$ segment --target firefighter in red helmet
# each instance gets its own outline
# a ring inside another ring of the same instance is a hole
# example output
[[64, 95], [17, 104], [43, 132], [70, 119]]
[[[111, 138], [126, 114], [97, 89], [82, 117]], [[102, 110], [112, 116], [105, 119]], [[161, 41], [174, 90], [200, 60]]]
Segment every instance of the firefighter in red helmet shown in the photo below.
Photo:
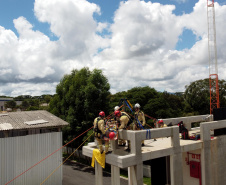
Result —
[[165, 125], [162, 119], [161, 118], [158, 122], [159, 126], [159, 128], [167, 127], [166, 123]]
[[[94, 136], [98, 144], [98, 147], [101, 153], [103, 152], [103, 137], [105, 133], [105, 121], [104, 123], [105, 114], [102, 110], [99, 114], [99, 117], [95, 118], [93, 125], [94, 123]], [[109, 141], [105, 141], [105, 153], [108, 153], [109, 143]]]
[[[119, 128], [119, 130], [122, 129], [127, 129], [128, 127], [132, 122], [130, 117], [126, 112], [122, 112], [118, 110], [117, 109], [114, 113], [116, 120], [117, 122], [118, 120], [119, 126], [118, 130]], [[119, 140], [119, 145], [125, 145], [126, 141], [124, 140]], [[130, 151], [130, 143], [128, 140], [128, 146], [127, 151]]]

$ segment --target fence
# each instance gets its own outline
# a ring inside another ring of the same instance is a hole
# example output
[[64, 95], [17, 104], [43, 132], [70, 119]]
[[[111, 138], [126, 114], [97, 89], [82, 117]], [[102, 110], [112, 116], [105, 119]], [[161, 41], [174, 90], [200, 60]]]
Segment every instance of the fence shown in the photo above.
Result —
[[[62, 146], [62, 132], [53, 132], [51, 133], [39, 134], [31, 135], [16, 137], [0, 138], [0, 184], [5, 184], [28, 169], [32, 166], [40, 161]], [[27, 184], [38, 185], [55, 169], [62, 163], [62, 150], [60, 150], [48, 158], [47, 159], [28, 171], [10, 183], [10, 185], [22, 185]], [[62, 168], [59, 168], [44, 184], [62, 185]]]

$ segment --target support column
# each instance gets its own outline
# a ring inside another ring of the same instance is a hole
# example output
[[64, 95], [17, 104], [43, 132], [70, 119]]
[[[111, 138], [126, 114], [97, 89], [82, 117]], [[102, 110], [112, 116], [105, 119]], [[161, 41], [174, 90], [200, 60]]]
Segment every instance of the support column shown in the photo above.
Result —
[[111, 166], [111, 185], [120, 185], [120, 168], [116, 166], [112, 165]]
[[172, 127], [172, 131], [173, 135], [171, 137], [171, 144], [173, 147], [173, 153], [174, 154], [170, 155], [170, 165], [171, 183], [173, 185], [182, 185], [183, 183], [183, 173], [182, 160], [182, 156], [179, 137], [179, 127]]
[[95, 160], [95, 185], [103, 185], [103, 170], [99, 163]]
[[170, 155], [170, 168], [171, 180], [171, 184], [174, 185], [182, 185], [183, 183], [183, 176], [182, 159], [182, 153], [180, 153], [176, 154]]
[[128, 167], [128, 177], [129, 185], [143, 185], [143, 163], [139, 164], [134, 166]]
[[212, 169], [211, 162], [211, 143], [210, 130], [205, 128], [201, 123], [200, 132], [201, 130], [201, 139], [203, 142], [203, 146], [201, 150], [201, 165], [202, 185], [211, 185], [211, 167]]
[[110, 140], [110, 145], [112, 150], [112, 154], [115, 154], [116, 150], [118, 147], [118, 140]]

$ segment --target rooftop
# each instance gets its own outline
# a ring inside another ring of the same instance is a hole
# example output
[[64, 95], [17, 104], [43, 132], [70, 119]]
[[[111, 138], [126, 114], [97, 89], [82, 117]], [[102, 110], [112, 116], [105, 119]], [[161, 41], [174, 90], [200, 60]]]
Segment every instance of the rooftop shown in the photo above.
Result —
[[47, 111], [43, 110], [39, 110], [37, 111], [28, 111], [16, 112], [0, 113], [0, 131], [7, 130], [24, 129], [53, 127], [60, 127], [68, 125], [68, 123]]

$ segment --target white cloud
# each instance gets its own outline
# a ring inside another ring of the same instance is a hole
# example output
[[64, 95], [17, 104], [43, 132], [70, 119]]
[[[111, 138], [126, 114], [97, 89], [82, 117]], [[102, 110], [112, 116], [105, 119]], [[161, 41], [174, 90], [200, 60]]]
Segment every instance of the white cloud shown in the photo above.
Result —
[[[13, 95], [28, 94], [35, 95], [55, 92], [55, 87], [65, 73], [70, 73], [73, 68], [79, 69], [83, 67], [96, 68], [102, 69], [104, 73], [108, 78], [111, 85], [111, 92], [124, 91], [136, 86], [144, 86], [148, 85], [159, 90], [164, 90], [172, 92], [184, 91], [184, 87], [192, 81], [205, 78], [208, 78], [208, 47], [206, 1], [200, 0], [196, 3], [191, 13], [177, 16], [172, 12], [176, 9], [175, 5], [163, 5], [159, 3], [155, 3], [136, 0], [122, 1], [114, 14], [113, 23], [99, 22], [93, 18], [94, 14], [101, 16], [100, 6], [85, 0], [36, 0], [34, 6], [34, 11], [35, 15], [40, 22], [45, 22], [49, 23], [52, 34], [56, 35], [59, 39], [55, 41], [51, 41], [48, 36], [39, 31], [34, 31], [33, 26], [25, 17], [20, 17], [14, 20], [14, 24], [19, 36], [17, 37], [15, 33], [0, 26], [0, 79], [1, 87], [0, 94]], [[226, 25], [224, 22], [226, 15], [226, 6], [221, 6], [215, 3], [219, 74], [220, 79], [226, 78], [225, 66], [226, 52], [224, 51], [226, 40]], [[198, 39], [191, 49], [185, 49], [181, 51], [174, 50], [184, 29], [191, 29]], [[104, 35], [106, 30], [107, 35]]]

